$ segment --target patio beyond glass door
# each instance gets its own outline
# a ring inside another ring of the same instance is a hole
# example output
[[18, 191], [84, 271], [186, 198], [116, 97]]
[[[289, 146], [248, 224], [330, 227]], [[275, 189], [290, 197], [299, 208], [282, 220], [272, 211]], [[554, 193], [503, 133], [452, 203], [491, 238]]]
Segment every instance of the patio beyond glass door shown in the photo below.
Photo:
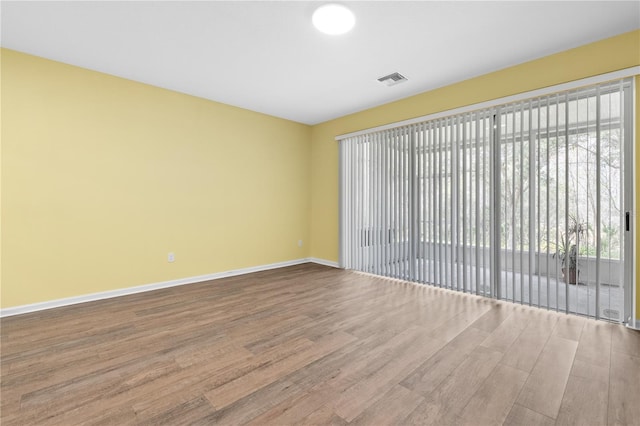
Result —
[[499, 298], [593, 317], [621, 321], [624, 308], [624, 171], [625, 97], [630, 98], [629, 85], [622, 82], [607, 84], [499, 107], [497, 118], [500, 162], [500, 244], [501, 268]]

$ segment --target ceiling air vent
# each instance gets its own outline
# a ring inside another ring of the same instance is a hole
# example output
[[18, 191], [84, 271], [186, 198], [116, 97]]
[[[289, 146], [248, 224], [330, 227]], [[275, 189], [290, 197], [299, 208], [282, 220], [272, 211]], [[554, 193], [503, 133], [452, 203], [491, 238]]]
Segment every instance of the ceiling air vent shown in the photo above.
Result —
[[387, 86], [391, 86], [403, 82], [407, 81], [407, 78], [397, 72], [378, 78], [378, 81], [387, 85]]

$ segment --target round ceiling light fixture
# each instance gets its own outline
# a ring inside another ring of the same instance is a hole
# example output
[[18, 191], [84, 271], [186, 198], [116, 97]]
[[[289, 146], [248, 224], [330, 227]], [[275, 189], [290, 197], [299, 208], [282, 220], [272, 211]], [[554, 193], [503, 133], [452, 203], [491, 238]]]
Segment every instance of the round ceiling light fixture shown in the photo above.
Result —
[[336, 35], [343, 34], [351, 30], [355, 24], [355, 15], [347, 8], [339, 4], [330, 3], [321, 6], [315, 10], [312, 17], [312, 21], [315, 27], [322, 32], [331, 35]]

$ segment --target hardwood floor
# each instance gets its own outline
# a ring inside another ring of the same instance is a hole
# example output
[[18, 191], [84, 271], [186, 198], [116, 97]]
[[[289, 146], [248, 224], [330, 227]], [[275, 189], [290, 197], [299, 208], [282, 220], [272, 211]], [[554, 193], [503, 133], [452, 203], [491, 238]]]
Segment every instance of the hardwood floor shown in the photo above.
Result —
[[620, 326], [439, 289], [308, 264], [1, 319], [1, 425], [249, 424], [254, 425], [352, 424], [363, 425], [407, 424], [514, 425], [631, 425], [640, 423], [640, 334]]

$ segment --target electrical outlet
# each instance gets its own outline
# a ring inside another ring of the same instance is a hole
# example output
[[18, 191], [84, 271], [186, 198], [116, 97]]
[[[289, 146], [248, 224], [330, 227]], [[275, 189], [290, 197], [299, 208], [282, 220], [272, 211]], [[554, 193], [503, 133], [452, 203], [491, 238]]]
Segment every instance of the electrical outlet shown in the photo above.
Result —
[[175, 254], [173, 252], [169, 252], [171, 253], [168, 253], [168, 257], [167, 258], [170, 263], [175, 261]]
[[298, 240], [298, 247], [302, 247], [303, 245], [303, 240]]

